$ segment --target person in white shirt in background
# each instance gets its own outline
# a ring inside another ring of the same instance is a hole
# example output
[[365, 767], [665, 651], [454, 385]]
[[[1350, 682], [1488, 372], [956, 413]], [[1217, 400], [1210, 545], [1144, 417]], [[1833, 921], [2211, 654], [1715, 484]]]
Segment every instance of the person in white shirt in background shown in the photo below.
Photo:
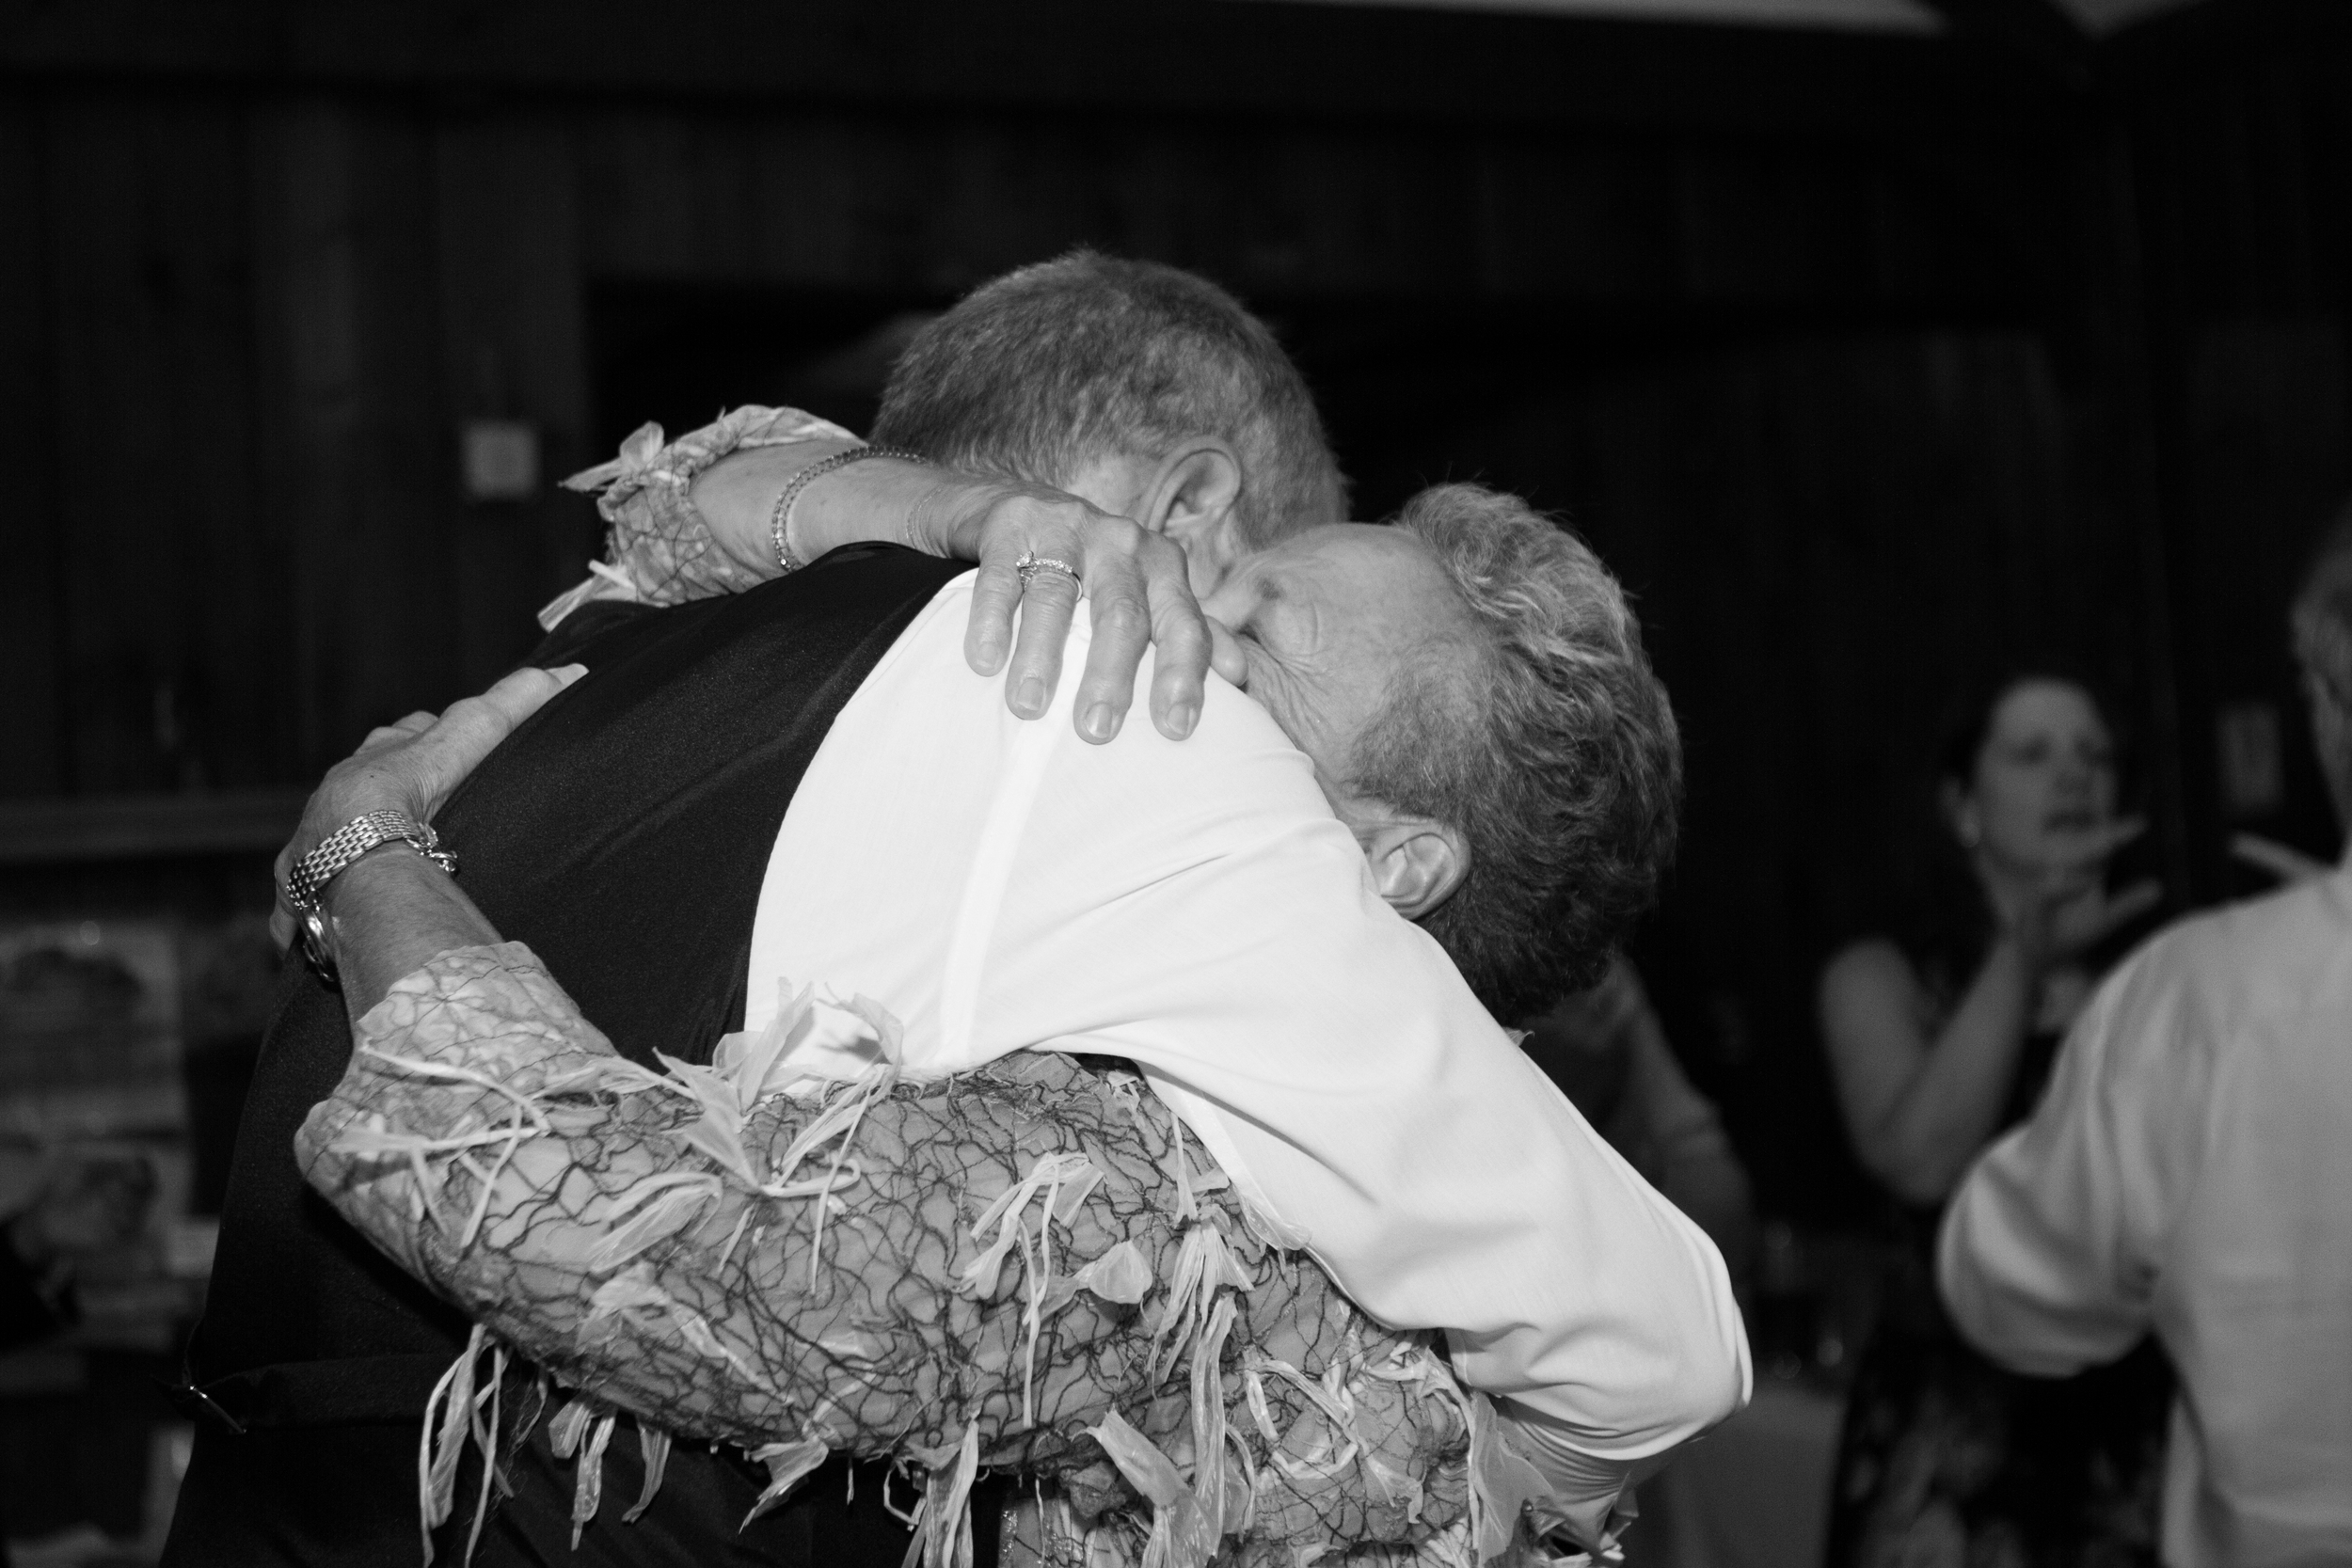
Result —
[[[2185, 919], [2152, 940], [2106, 981], [2067, 1038], [2049, 1090], [2032, 1117], [1984, 1153], [1950, 1202], [1940, 1237], [1939, 1285], [1960, 1330], [1988, 1355], [2024, 1373], [2057, 1376], [2119, 1358], [2153, 1331], [2179, 1370], [2163, 1501], [2162, 1555], [2173, 1568], [2277, 1568], [2352, 1561], [2352, 862], [2263, 898]], [[2352, 822], [2352, 510], [2328, 533], [2294, 603], [2291, 623], [2317, 752], [2340, 823]]]
[[1530, 1022], [1520, 1047], [1635, 1170], [1702, 1228], [1716, 1244], [1735, 1280], [1742, 1280], [1756, 1242], [1757, 1224], [1750, 1180], [1724, 1128], [1717, 1106], [1694, 1087], [1677, 1059], [1639, 971], [1622, 952], [1614, 954], [1600, 983], [1570, 996]]

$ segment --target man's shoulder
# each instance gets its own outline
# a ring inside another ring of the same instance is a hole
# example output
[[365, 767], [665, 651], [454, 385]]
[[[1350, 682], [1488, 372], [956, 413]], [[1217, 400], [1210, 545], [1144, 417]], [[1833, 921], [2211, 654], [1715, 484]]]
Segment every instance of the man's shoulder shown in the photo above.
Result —
[[2328, 958], [2344, 937], [2352, 934], [2352, 873], [2340, 872], [2188, 915], [2169, 927], [2149, 942], [2147, 951], [2165, 963], [2195, 970], [2223, 969], [2234, 972], [2296, 965]]
[[2147, 1006], [2193, 1009], [2209, 1032], [2231, 1033], [2254, 1014], [2302, 1006], [2352, 937], [2352, 875], [2340, 871], [2327, 877], [2186, 916], [2167, 927], [2128, 958], [2112, 980]]

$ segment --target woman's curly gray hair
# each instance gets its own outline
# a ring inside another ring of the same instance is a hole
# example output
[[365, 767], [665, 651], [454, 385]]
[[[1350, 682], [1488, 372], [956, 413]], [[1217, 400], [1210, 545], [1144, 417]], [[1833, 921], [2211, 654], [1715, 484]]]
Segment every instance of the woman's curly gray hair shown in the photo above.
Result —
[[1666, 692], [1646, 661], [1636, 619], [1618, 582], [1581, 539], [1515, 498], [1468, 483], [1425, 489], [1393, 521], [1429, 547], [1467, 606], [1479, 634], [1470, 661], [1431, 660], [1392, 691], [1354, 755], [1352, 786], [1394, 807], [1451, 824], [1469, 840], [1471, 868], [1456, 893], [1422, 920], [1496, 1017], [1512, 1023], [1599, 979], [1611, 947], [1654, 898], [1675, 847], [1682, 775], [1678, 734]]

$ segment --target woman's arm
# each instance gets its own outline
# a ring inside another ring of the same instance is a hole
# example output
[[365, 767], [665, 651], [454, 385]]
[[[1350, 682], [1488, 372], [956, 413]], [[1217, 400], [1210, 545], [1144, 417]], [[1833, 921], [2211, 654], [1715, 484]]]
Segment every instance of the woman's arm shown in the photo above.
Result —
[[1948, 1021], [1931, 1036], [1923, 1026], [1925, 990], [1908, 958], [1889, 941], [1866, 941], [1842, 951], [1825, 970], [1820, 991], [1820, 1021], [1850, 1138], [1865, 1167], [1907, 1203], [1926, 1205], [1941, 1202], [1996, 1128], [2026, 1037], [2038, 980], [2020, 943], [2006, 935], [1995, 942]]
[[[965, 654], [977, 673], [1006, 671], [1008, 705], [1025, 719], [1042, 713], [1058, 683], [1062, 644], [1083, 589], [1095, 632], [1074, 712], [1083, 737], [1105, 742], [1122, 727], [1144, 649], [1158, 650], [1150, 710], [1162, 733], [1183, 739], [1198, 717], [1206, 671], [1213, 666], [1238, 684], [1247, 674], [1236, 647], [1200, 614], [1182, 550], [1170, 541], [1060, 491], [957, 472], [915, 459], [878, 456], [827, 469], [798, 487], [782, 518], [791, 561], [803, 564], [847, 544], [886, 542], [980, 565]], [[865, 446], [844, 430], [797, 411], [747, 407], [666, 445], [657, 425], [637, 432], [614, 460], [564, 481], [569, 488], [600, 491], [598, 510], [612, 527], [607, 562], [540, 612], [548, 628], [588, 601], [611, 596], [664, 605], [745, 590], [784, 572], [775, 536], [779, 507], [808, 469]], [[1017, 567], [1028, 556], [1067, 562], [1077, 578], [1047, 570], [1025, 579]]]

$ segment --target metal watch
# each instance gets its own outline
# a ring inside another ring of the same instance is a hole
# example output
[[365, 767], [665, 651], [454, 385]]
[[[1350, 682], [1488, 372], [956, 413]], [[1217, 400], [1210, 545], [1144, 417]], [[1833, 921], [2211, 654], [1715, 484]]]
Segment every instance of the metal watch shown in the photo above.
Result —
[[440, 848], [437, 831], [394, 809], [365, 813], [338, 828], [294, 865], [285, 882], [286, 902], [300, 918], [306, 956], [325, 974], [331, 976], [336, 971], [320, 898], [329, 881], [372, 850], [390, 843], [402, 843], [453, 876], [457, 872], [456, 856]]

